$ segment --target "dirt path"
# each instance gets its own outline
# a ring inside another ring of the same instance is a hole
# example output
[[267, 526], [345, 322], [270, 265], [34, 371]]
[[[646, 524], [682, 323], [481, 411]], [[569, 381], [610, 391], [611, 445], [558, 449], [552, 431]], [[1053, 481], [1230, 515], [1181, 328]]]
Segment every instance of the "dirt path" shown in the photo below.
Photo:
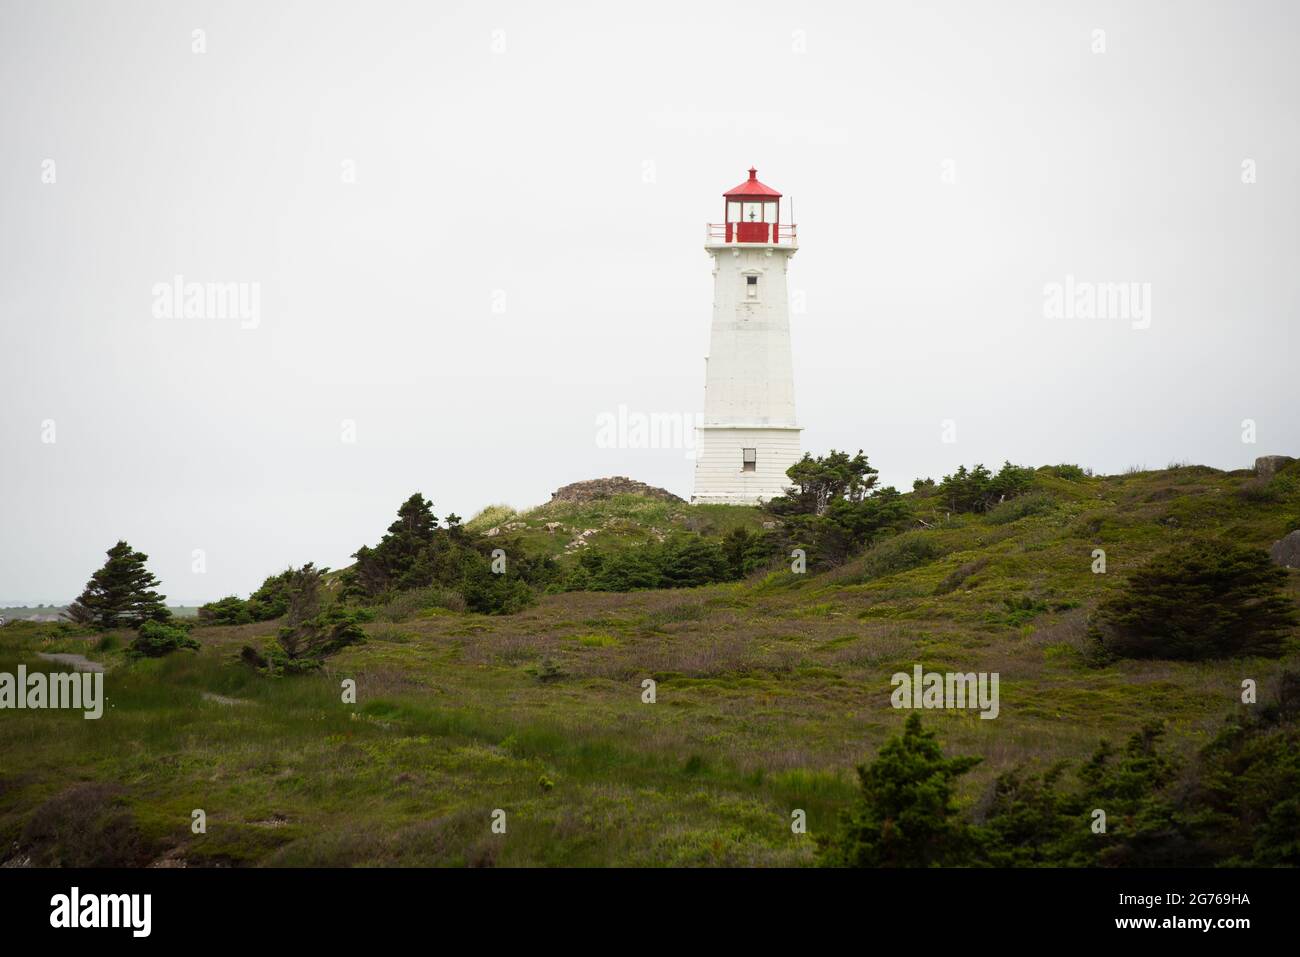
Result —
[[83, 655], [72, 653], [38, 653], [38, 657], [49, 661], [72, 666], [76, 671], [105, 672], [104, 664], [92, 661]]

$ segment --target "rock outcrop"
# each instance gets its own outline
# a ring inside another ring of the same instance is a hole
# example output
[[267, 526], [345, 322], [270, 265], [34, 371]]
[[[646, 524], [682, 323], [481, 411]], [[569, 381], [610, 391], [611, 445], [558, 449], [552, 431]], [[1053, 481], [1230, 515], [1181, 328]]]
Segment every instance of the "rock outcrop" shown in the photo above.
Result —
[[633, 494], [670, 502], [685, 504], [685, 500], [669, 492], [623, 476], [610, 477], [572, 483], [557, 490], [552, 494], [550, 502], [586, 502], [604, 499], [623, 494]]
[[1271, 477], [1291, 462], [1295, 461], [1294, 457], [1283, 455], [1271, 455], [1259, 457], [1255, 460], [1255, 471], [1258, 477], [1266, 479]]
[[1291, 532], [1273, 544], [1270, 548], [1270, 557], [1274, 563], [1285, 567], [1300, 568], [1300, 528]]

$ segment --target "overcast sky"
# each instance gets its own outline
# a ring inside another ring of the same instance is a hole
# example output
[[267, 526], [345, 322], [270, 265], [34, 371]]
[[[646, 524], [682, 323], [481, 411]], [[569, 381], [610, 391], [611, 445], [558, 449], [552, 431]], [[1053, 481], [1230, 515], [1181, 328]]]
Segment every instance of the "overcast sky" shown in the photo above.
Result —
[[[693, 414], [701, 408], [712, 283], [703, 230], [752, 163], [763, 181], [793, 198], [801, 247], [791, 266], [796, 401], [805, 449], [864, 448], [885, 482], [901, 486], [975, 462], [1078, 463], [1104, 473], [1183, 460], [1231, 469], [1269, 453], [1300, 453], [1297, 387], [1300, 225], [1300, 16], [1294, 3], [772, 3], [22, 2], [0, 0], [0, 601], [71, 599], [119, 537], [146, 552], [173, 603], [245, 593], [292, 562], [344, 566], [359, 545], [376, 541], [411, 491], [467, 518], [488, 503], [539, 504], [564, 483], [619, 473], [690, 495], [690, 449], [601, 447], [601, 414]], [[166, 288], [179, 274], [186, 283], [245, 283], [257, 316], [166, 317]], [[1049, 291], [1133, 283], [1132, 315], [1053, 317]]]

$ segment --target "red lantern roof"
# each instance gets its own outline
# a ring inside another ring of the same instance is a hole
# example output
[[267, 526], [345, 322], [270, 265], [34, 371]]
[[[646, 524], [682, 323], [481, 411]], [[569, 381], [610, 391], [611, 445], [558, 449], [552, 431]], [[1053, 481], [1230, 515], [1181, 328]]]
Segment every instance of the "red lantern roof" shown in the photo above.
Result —
[[725, 198], [779, 198], [782, 194], [758, 181], [756, 177], [757, 172], [756, 168], [751, 167], [748, 172], [750, 178], [745, 182], [723, 194]]

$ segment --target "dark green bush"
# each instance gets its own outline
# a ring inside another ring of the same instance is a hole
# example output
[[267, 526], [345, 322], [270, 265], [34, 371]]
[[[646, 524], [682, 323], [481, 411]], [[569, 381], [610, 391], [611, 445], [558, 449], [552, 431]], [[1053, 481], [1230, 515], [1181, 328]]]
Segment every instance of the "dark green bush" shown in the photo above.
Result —
[[206, 603], [199, 608], [199, 617], [202, 622], [221, 625], [239, 625], [252, 623], [254, 619], [248, 602], [232, 595], [214, 602]]
[[[1178, 764], [1158, 747], [1163, 733], [1159, 724], [1150, 724], [1132, 736], [1121, 753], [1103, 741], [1089, 760], [1077, 770], [1073, 786], [1066, 783], [1063, 762], [1038, 775], [1020, 768], [1000, 775], [994, 784], [992, 800], [981, 827], [986, 862], [998, 866], [1191, 866], [1208, 863], [1204, 849], [1198, 847], [1189, 824], [1180, 818], [1177, 806], [1166, 793], [1176, 780]], [[1094, 811], [1104, 812], [1106, 831], [1093, 831]]]
[[96, 650], [102, 652], [106, 652], [114, 650], [120, 646], [121, 640], [118, 634], [109, 632], [102, 635], [95, 644]]
[[770, 560], [770, 546], [751, 533], [733, 534], [727, 539], [718, 541], [691, 534], [676, 535], [660, 543], [651, 543], [615, 552], [586, 551], [582, 553], [561, 586], [564, 590], [623, 591], [693, 587], [737, 579], [756, 562]]
[[[1300, 674], [1283, 672], [1275, 701], [1244, 707], [1185, 768], [1160, 748], [1161, 728], [1152, 724], [1133, 736], [1121, 753], [1103, 743], [1069, 782], [1063, 762], [1039, 774], [1017, 769], [999, 776], [981, 823], [986, 862], [998, 866], [1092, 867], [1097, 866], [1171, 867], [1235, 866], [1258, 867], [1300, 867]], [[1097, 833], [1090, 827], [1096, 810], [1106, 813], [1106, 831]]]
[[1067, 480], [1076, 481], [1087, 477], [1091, 474], [1091, 470], [1086, 470], [1075, 464], [1060, 464], [1047, 467], [1046, 470], [1049, 474], [1055, 477]]
[[136, 637], [129, 648], [130, 653], [136, 656], [151, 657], [160, 657], [181, 649], [198, 649], [200, 646], [198, 641], [190, 637], [188, 629], [182, 626], [162, 623], [157, 621], [148, 621], [140, 626]]
[[482, 614], [513, 614], [535, 603], [535, 595], [531, 587], [517, 574], [492, 572], [488, 558], [482, 558], [466, 569], [461, 588], [465, 604], [470, 611]]
[[887, 539], [874, 547], [867, 553], [863, 571], [864, 579], [878, 578], [912, 569], [928, 563], [942, 556], [943, 551], [929, 532], [915, 531]]
[[1283, 592], [1287, 572], [1272, 563], [1265, 551], [1212, 540], [1192, 540], [1165, 551], [1132, 574], [1121, 590], [1100, 604], [1091, 621], [1089, 635], [1100, 651], [1112, 657], [1200, 660], [1250, 656], [1276, 657], [1281, 655], [1285, 638], [1297, 620], [1294, 604]]
[[[199, 617], [205, 623], [221, 625], [239, 625], [270, 620], [283, 616], [288, 611], [288, 592], [295, 570], [289, 569], [281, 573], [267, 577], [259, 588], [246, 600], [231, 596], [200, 606]], [[321, 569], [322, 575], [329, 569]]]
[[[554, 585], [559, 572], [551, 556], [530, 555], [518, 541], [501, 538], [485, 540], [467, 533], [456, 516], [447, 516], [447, 528], [440, 527], [430, 502], [417, 492], [399, 508], [398, 517], [377, 545], [360, 547], [354, 555], [355, 565], [342, 574], [342, 598], [366, 604], [398, 604], [400, 595], [414, 590], [443, 589], [458, 592], [469, 611], [488, 614], [510, 614], [529, 606], [535, 599], [535, 588]], [[494, 569], [498, 549], [506, 554], [506, 570], [499, 573]], [[442, 606], [455, 608], [460, 602], [442, 601]]]
[[1035, 470], [1030, 468], [1013, 466], [1008, 460], [995, 476], [980, 463], [968, 471], [965, 466], [960, 466], [955, 473], [944, 477], [938, 488], [940, 500], [954, 513], [969, 513], [986, 511], [1006, 500], [1025, 493], [1031, 485]]

